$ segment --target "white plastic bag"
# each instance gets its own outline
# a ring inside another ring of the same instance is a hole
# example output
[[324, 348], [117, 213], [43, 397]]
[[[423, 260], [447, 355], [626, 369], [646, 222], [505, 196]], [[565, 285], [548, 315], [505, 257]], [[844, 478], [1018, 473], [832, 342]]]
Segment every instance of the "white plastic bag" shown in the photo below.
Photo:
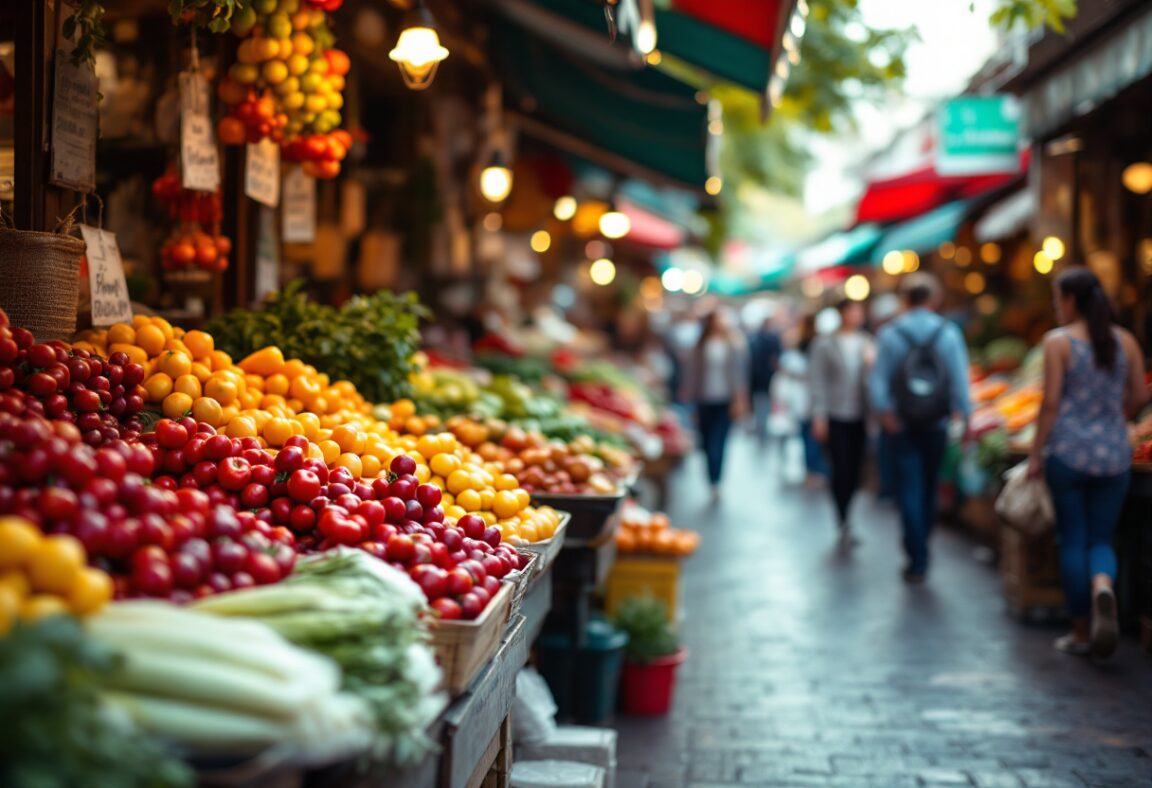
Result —
[[995, 510], [1003, 519], [1020, 530], [1031, 535], [1038, 535], [1046, 531], [1055, 524], [1055, 514], [1050, 491], [1042, 478], [1030, 479], [1027, 475], [1027, 462], [1016, 465], [1005, 473], [1005, 485], [995, 503]]
[[512, 714], [513, 738], [517, 743], [532, 744], [544, 742], [556, 734], [557, 728], [555, 717], [558, 709], [547, 683], [535, 669], [529, 667], [522, 669], [516, 676], [516, 693]]

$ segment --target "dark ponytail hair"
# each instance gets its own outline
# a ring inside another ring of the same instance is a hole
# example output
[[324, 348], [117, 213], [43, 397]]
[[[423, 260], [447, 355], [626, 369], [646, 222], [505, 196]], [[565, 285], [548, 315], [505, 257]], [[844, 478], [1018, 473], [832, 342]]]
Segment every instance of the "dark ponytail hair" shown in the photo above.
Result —
[[1091, 270], [1081, 265], [1066, 270], [1057, 278], [1057, 285], [1061, 294], [1067, 297], [1072, 297], [1079, 315], [1086, 323], [1093, 350], [1096, 367], [1112, 370], [1116, 362], [1117, 344], [1113, 333], [1112, 312], [1108, 299], [1099, 280]]

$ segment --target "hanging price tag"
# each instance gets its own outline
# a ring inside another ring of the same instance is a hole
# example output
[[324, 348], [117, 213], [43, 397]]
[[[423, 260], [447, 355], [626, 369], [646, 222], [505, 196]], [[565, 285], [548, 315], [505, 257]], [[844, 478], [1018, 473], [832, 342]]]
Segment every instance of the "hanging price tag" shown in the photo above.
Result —
[[246, 195], [256, 201], [273, 208], [278, 205], [280, 194], [280, 168], [279, 147], [269, 139], [265, 139], [256, 144], [247, 144], [245, 188]]
[[282, 237], [286, 243], [309, 243], [315, 240], [316, 224], [316, 180], [305, 174], [300, 166], [293, 166], [285, 171], [283, 187], [282, 210]]
[[280, 259], [276, 232], [275, 211], [267, 207], [260, 207], [259, 212], [259, 224], [256, 242], [255, 293], [257, 300], [263, 300], [267, 295], [278, 291], [280, 283], [279, 277]]
[[90, 284], [92, 321], [94, 325], [105, 326], [120, 322], [131, 323], [133, 314], [124, 274], [123, 265], [115, 234], [88, 225], [79, 225], [85, 242]]
[[[52, 183], [87, 193], [95, 191], [96, 149], [98, 118], [98, 80], [92, 67], [85, 63], [77, 65], [71, 61], [71, 43], [65, 43], [57, 50], [54, 73], [55, 77], [52, 105], [52, 119], [50, 141], [51, 163], [49, 179]], [[59, 16], [63, 18], [71, 12], [71, 6], [64, 6]]]
[[181, 110], [181, 163], [183, 188], [191, 190], [215, 192], [219, 187], [220, 183], [219, 159], [210, 112], [210, 88], [206, 79], [197, 72], [186, 72], [179, 75]]

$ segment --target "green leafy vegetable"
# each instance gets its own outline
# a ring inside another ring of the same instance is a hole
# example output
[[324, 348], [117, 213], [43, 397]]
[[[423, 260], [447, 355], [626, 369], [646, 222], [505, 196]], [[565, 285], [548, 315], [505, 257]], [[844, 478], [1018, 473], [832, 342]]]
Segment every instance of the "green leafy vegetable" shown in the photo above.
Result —
[[663, 602], [651, 595], [626, 598], [621, 604], [613, 623], [618, 628], [628, 634], [628, 642], [625, 647], [625, 657], [633, 662], [648, 663], [660, 657], [676, 654], [680, 646], [678, 636], [670, 624], [667, 608]]
[[400, 295], [384, 290], [365, 296], [355, 296], [338, 309], [311, 301], [303, 291], [303, 280], [297, 280], [272, 297], [258, 310], [237, 309], [209, 323], [207, 330], [213, 334], [217, 345], [237, 360], [266, 345], [279, 345], [286, 358], [299, 358], [335, 379], [350, 380], [369, 402], [389, 402], [411, 395], [409, 376], [415, 369], [412, 359], [420, 344], [419, 322], [430, 314], [419, 302], [414, 292]]

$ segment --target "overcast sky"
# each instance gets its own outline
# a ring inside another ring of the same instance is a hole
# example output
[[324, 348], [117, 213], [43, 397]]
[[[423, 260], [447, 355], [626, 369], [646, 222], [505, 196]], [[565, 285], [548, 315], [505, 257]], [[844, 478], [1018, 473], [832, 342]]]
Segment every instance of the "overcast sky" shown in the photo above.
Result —
[[855, 133], [831, 138], [815, 137], [810, 145], [818, 163], [806, 182], [805, 205], [810, 212], [818, 214], [855, 199], [862, 190], [862, 183], [851, 170], [872, 152], [884, 148], [898, 131], [914, 124], [939, 101], [957, 94], [996, 48], [996, 37], [987, 22], [994, 0], [919, 0], [860, 0], [865, 23], [874, 28], [915, 27], [920, 39], [909, 46], [906, 55], [908, 75], [902, 97], [880, 106], [861, 105], [857, 110], [858, 128]]

